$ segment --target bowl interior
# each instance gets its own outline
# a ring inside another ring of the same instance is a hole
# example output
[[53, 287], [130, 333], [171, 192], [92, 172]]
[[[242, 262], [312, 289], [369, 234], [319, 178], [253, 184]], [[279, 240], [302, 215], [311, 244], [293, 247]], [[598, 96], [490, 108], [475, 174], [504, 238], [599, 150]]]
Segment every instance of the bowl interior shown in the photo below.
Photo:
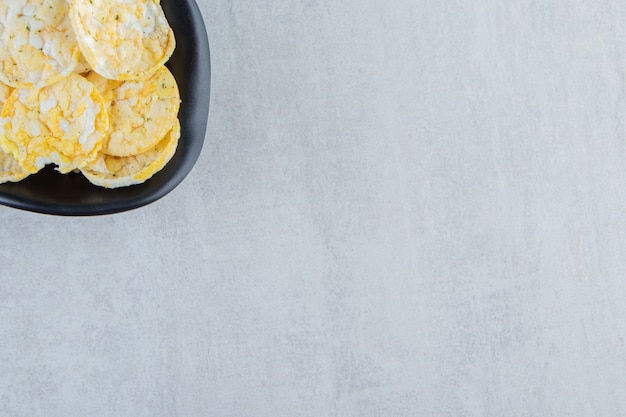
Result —
[[98, 215], [115, 213], [137, 208], [155, 201], [170, 192], [183, 180], [193, 167], [201, 151], [205, 135], [209, 109], [210, 87], [210, 53], [205, 26], [198, 7], [194, 0], [161, 0], [161, 4], [175, 35], [176, 41], [176, 48], [167, 65], [177, 81], [180, 90], [181, 102], [179, 117], [181, 124], [181, 136], [176, 153], [168, 164], [164, 168], [143, 184], [110, 190], [92, 185], [81, 173], [60, 174], [54, 170], [54, 166], [49, 166], [19, 182], [0, 184], [0, 204], [20, 209], [49, 214], [62, 215]]

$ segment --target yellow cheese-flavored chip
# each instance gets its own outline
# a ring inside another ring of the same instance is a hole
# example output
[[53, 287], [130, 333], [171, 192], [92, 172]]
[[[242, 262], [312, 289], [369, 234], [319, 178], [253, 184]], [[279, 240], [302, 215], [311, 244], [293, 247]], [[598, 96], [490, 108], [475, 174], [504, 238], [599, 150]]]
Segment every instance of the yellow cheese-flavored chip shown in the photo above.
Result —
[[12, 153], [25, 171], [32, 173], [36, 172], [48, 163], [58, 164], [57, 170], [64, 173], [81, 168], [95, 159], [102, 145], [108, 126], [108, 116], [101, 96], [89, 81], [77, 74], [70, 73], [67, 77], [49, 87], [40, 90], [30, 89], [15, 89], [2, 109], [0, 128], [0, 143], [4, 149]]
[[101, 153], [94, 162], [81, 169], [82, 173], [87, 177], [90, 182], [96, 185], [108, 188], [115, 188], [133, 185], [143, 183], [159, 171], [170, 161], [176, 150], [180, 133], [180, 125], [177, 119], [174, 126], [165, 137], [152, 148], [140, 154], [126, 157], [119, 157], [108, 155]]
[[99, 92], [103, 99], [106, 108], [110, 115], [111, 108], [116, 99], [116, 89], [122, 85], [124, 81], [111, 80], [101, 76], [93, 71], [88, 73], [86, 77], [88, 81], [90, 81]]
[[31, 88], [41, 88], [57, 81], [71, 73], [76, 65], [79, 54], [79, 48], [69, 18], [69, 6], [66, 0], [12, 0], [0, 2], [0, 81], [14, 87]]
[[70, 15], [72, 25], [82, 52], [90, 66], [98, 73], [106, 78], [118, 80], [128, 80], [146, 77], [156, 70], [168, 60], [176, 46], [173, 32], [169, 25], [159, 2], [154, 0], [71, 0]]
[[172, 127], [177, 118], [180, 104], [180, 97], [177, 84], [173, 76], [165, 66], [161, 66], [158, 70], [149, 77], [141, 80], [120, 82], [106, 79], [93, 72], [88, 75], [87, 79], [92, 82], [101, 93], [105, 102], [110, 118], [109, 136], [105, 143], [104, 152], [110, 155], [121, 156], [127, 156], [139, 154], [149, 149], [159, 142]]
[[82, 56], [82, 52], [79, 56], [77, 64], [75, 68], [74, 67], [74, 72], [80, 74], [85, 75], [92, 70], [90, 66], [83, 55]]
[[5, 103], [12, 92], [13, 88], [1, 82], [0, 83], [0, 111]]
[[[16, 182], [26, 177], [30, 174], [23, 170], [20, 165], [10, 152], [6, 152], [0, 145], [0, 183], [11, 182]], [[14, 89], [0, 82], [0, 110]]]
[[11, 153], [6, 152], [0, 147], [0, 184], [7, 182], [16, 182], [21, 180], [29, 175], [29, 173], [25, 171]]

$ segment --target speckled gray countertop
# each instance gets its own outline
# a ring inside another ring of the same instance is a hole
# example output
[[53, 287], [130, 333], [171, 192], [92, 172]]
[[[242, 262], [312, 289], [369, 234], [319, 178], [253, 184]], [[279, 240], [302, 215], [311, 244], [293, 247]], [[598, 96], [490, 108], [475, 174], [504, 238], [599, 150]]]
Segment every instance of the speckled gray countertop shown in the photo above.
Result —
[[0, 417], [89, 417], [410, 416], [618, 416], [626, 414], [626, 81], [626, 2], [613, 0], [584, 2], [392, 0], [295, 1], [291, 2], [200, 0], [212, 48], [213, 82], [211, 109], [205, 145], [196, 167], [180, 186], [159, 202], [125, 214], [95, 218], [59, 218], [0, 207]]

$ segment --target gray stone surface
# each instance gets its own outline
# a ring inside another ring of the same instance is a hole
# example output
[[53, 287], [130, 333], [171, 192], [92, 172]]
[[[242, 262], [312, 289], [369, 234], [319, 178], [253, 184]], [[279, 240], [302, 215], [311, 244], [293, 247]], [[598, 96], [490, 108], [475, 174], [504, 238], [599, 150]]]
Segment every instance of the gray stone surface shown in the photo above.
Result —
[[124, 214], [97, 218], [57, 218], [0, 207], [0, 417], [115, 416], [119, 417], [378, 416], [617, 416], [626, 414], [626, 192], [626, 43], [626, 3], [614, 0], [581, 2], [404, 0], [272, 1], [200, 0], [212, 47], [213, 77], [212, 105], [205, 148], [194, 170], [174, 192], [150, 206]]

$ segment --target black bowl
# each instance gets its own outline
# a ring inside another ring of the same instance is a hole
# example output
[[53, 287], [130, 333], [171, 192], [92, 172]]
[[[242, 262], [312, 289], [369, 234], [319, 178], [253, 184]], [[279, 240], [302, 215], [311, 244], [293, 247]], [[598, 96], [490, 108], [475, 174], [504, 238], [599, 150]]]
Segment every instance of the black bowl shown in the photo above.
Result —
[[193, 167], [199, 156], [204, 140], [208, 118], [210, 91], [210, 55], [206, 29], [199, 9], [194, 0], [161, 0], [161, 4], [176, 37], [176, 48], [167, 65], [177, 81], [182, 101], [179, 114], [181, 125], [181, 136], [176, 153], [168, 164], [145, 183], [113, 190], [94, 186], [80, 173], [61, 174], [55, 171], [53, 166], [49, 166], [19, 182], [0, 184], [0, 204], [29, 211], [56, 215], [79, 216], [111, 214], [137, 208], [153, 202], [164, 196], [180, 184]]

